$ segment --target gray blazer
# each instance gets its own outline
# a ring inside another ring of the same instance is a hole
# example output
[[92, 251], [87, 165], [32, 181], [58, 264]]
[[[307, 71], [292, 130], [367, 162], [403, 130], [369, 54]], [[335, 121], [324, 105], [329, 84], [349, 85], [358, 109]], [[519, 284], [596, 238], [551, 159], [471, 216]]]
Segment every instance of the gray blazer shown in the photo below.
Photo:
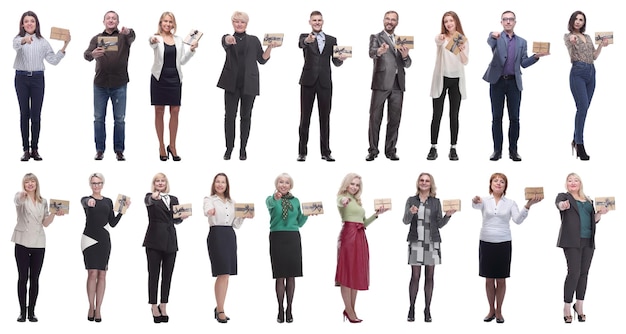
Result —
[[[446, 225], [451, 217], [443, 215], [442, 214], [441, 204], [439, 199], [434, 197], [428, 197], [425, 204], [430, 210], [430, 220], [431, 239], [435, 242], [441, 242], [441, 238], [438, 230]], [[407, 238], [407, 241], [412, 241], [417, 240], [417, 214], [411, 213], [409, 209], [413, 205], [419, 208], [420, 202], [419, 197], [416, 195], [408, 198], [406, 203], [404, 216], [403, 217], [403, 223], [407, 225], [411, 224]]]
[[[399, 51], [394, 52], [395, 48], [386, 32], [382, 31], [381, 32], [370, 36], [369, 55], [373, 60], [373, 75], [371, 87], [372, 90], [392, 90], [397, 72], [398, 81], [401, 90], [405, 91], [405, 68], [411, 67], [411, 59], [409, 55], [405, 60]], [[377, 56], [377, 50], [384, 42], [389, 46], [389, 50], [381, 56]]]
[[[491, 84], [497, 83], [503, 73], [504, 68], [504, 64], [507, 59], [508, 37], [505, 36], [506, 32], [502, 31], [499, 38], [493, 38], [490, 33], [487, 42], [492, 50], [493, 56], [488, 68], [484, 74], [483, 79]], [[521, 67], [526, 68], [536, 63], [539, 60], [533, 56], [528, 57], [527, 52], [527, 44], [526, 40], [514, 34], [516, 40], [515, 59], [514, 67], [516, 84], [520, 92], [523, 90]]]
[[[559, 210], [561, 218], [561, 224], [557, 243], [557, 247], [565, 248], [572, 247], [578, 248], [580, 245], [581, 234], [580, 227], [580, 214], [576, 201], [572, 195], [568, 193], [559, 193], [556, 198], [555, 203], [558, 210], [558, 203], [567, 200], [570, 202], [570, 208], [564, 211]], [[595, 208], [591, 214], [591, 247], [595, 249], [595, 233], [596, 229], [595, 212]], [[593, 201], [591, 201], [592, 206], [593, 208]]]

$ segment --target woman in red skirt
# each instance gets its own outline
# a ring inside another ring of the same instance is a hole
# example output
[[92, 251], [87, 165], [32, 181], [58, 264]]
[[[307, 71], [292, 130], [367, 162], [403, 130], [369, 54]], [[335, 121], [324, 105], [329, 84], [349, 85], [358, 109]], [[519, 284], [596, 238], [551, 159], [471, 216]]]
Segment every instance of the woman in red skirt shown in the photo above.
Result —
[[341, 287], [341, 293], [345, 308], [343, 312], [344, 319], [348, 318], [351, 323], [357, 323], [363, 321], [356, 316], [355, 305], [358, 290], [367, 290], [369, 286], [369, 254], [368, 245], [364, 229], [375, 220], [378, 216], [387, 210], [383, 207], [378, 208], [375, 214], [367, 218], [361, 202], [362, 184], [360, 176], [352, 172], [345, 176], [338, 193], [337, 204], [343, 223], [338, 242], [338, 259], [335, 280], [335, 284]]

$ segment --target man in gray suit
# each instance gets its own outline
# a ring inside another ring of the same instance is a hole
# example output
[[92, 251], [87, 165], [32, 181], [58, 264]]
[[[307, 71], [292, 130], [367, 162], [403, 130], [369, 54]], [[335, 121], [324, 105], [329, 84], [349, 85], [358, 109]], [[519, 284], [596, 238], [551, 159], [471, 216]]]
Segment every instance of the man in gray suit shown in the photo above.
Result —
[[379, 154], [378, 146], [380, 129], [382, 121], [384, 104], [388, 101], [388, 116], [385, 147], [385, 156], [394, 161], [400, 160], [395, 150], [398, 137], [398, 131], [402, 112], [403, 94], [405, 90], [405, 68], [410, 67], [411, 63], [407, 47], [403, 45], [396, 47], [394, 31], [399, 19], [398, 13], [394, 11], [387, 11], [384, 16], [384, 31], [370, 36], [369, 54], [373, 61], [373, 75], [371, 87], [372, 91], [368, 134], [369, 138], [369, 151], [365, 161], [373, 161]]
[[526, 68], [536, 63], [542, 57], [549, 53], [538, 53], [528, 58], [526, 40], [513, 33], [516, 22], [515, 14], [511, 11], [505, 11], [501, 16], [501, 23], [504, 29], [502, 32], [491, 32], [487, 41], [493, 52], [493, 58], [483, 78], [490, 83], [490, 94], [492, 109], [492, 134], [494, 145], [494, 151], [490, 158], [493, 162], [501, 159], [503, 137], [502, 122], [505, 98], [506, 96], [509, 121], [509, 157], [514, 161], [521, 161], [521, 157], [518, 153], [517, 146], [520, 126], [519, 121], [519, 111], [521, 100], [522, 84], [521, 67]]

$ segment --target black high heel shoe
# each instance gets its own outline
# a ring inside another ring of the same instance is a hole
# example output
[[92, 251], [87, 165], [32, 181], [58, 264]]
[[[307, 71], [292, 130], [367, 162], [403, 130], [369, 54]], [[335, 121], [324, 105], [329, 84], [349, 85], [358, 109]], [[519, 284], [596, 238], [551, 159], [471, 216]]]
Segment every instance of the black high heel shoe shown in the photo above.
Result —
[[217, 306], [214, 310], [214, 318], [215, 318], [217, 322], [222, 323], [227, 323], [230, 318], [226, 316], [223, 319], [219, 317], [219, 314], [226, 314], [222, 311], [223, 312], [217, 312]]
[[95, 309], [93, 314], [94, 316], [94, 320], [97, 324], [98, 323], [102, 322], [102, 318], [100, 317], [96, 317], [95, 314], [96, 312]]
[[169, 154], [170, 155], [172, 156], [172, 160], [175, 161], [181, 161], [181, 157], [173, 154], [171, 150], [169, 145], [168, 145], [166, 150], [169, 158]]
[[576, 155], [578, 159], [579, 157], [581, 161], [586, 161], [590, 160], [590, 157], [587, 153], [585, 149], [584, 144], [575, 144]]
[[161, 314], [160, 319], [161, 317], [161, 322], [166, 323], [168, 323], [169, 319], [169, 316], [167, 315], [163, 315], [159, 305], [158, 307], [157, 305], [157, 308], [160, 314]]
[[279, 310], [277, 317], [277, 322], [279, 323], [283, 323], [285, 319], [284, 309], [281, 307]]
[[157, 305], [157, 309], [159, 313], [158, 317], [157, 315], [156, 317], [152, 311], [151, 310], [151, 315], [152, 313], [154, 323], [161, 323], [162, 321], [162, 315], [159, 307]]
[[574, 302], [573, 306], [572, 306], [574, 311], [577, 315], [578, 321], [581, 322], [585, 322], [586, 320], [586, 315], [582, 314], [579, 313], [576, 309], [576, 305]]
[[424, 322], [430, 323], [431, 321], [432, 323], [432, 318], [430, 312], [430, 310], [426, 309], [424, 311]]
[[293, 318], [292, 313], [290, 308], [287, 308], [285, 316], [286, 319], [285, 319], [287, 323], [291, 323], [293, 322]]
[[165, 155], [163, 155], [159, 154], [159, 159], [162, 161], [167, 161], [169, 158], [169, 154], [168, 156], [167, 150]]
[[94, 321], [95, 319], [95, 312], [97, 311], [93, 310], [94, 311], [90, 314], [92, 315], [88, 315], [87, 320], [90, 321]]
[[407, 317], [407, 321], [410, 322], [414, 322], [415, 320], [415, 310], [413, 305], [411, 306], [410, 306]]

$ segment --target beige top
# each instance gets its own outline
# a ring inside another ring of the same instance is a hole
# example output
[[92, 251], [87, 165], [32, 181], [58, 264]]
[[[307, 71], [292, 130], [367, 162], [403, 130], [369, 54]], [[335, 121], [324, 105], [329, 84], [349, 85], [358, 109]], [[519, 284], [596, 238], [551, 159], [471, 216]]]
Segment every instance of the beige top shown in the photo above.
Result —
[[[445, 48], [451, 38], [447, 37], [443, 41], [438, 37], [441, 35], [435, 35], [435, 42], [437, 46], [437, 52], [436, 61], [431, 84], [431, 91], [430, 96], [433, 98], [439, 98], [443, 91], [444, 76], [450, 78], [459, 78], [459, 88], [462, 100], [467, 98], [464, 68], [466, 64], [463, 63], [461, 59], [460, 53], [456, 55]], [[463, 52], [467, 59], [469, 59], [469, 42], [466, 40]]]
[[41, 202], [33, 202], [30, 198], [22, 199], [21, 196], [21, 192], [17, 192], [14, 199], [17, 215], [17, 222], [12, 236], [11, 241], [17, 244], [30, 248], [45, 248], [45, 233], [43, 227], [43, 221], [49, 214], [47, 200], [43, 198]]
[[595, 46], [590, 36], [586, 34], [584, 36], [586, 41], [583, 41], [579, 38], [577, 39], [576, 44], [572, 44], [569, 39], [572, 33], [568, 33], [564, 35], [564, 40], [572, 63], [577, 61], [584, 62], [589, 64], [593, 64], [595, 57]]

